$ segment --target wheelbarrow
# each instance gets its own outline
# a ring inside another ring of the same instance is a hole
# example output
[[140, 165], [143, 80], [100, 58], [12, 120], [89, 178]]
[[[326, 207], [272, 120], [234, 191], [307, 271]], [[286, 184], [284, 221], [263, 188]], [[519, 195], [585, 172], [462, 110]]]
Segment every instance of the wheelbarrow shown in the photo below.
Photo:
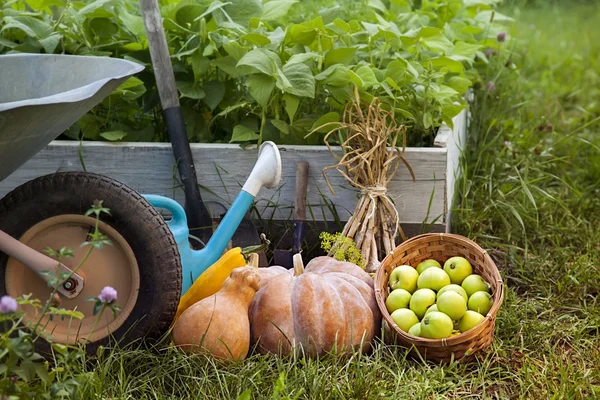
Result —
[[[175, 315], [180, 297], [197, 277], [219, 258], [258, 192], [263, 186], [273, 188], [278, 184], [281, 174], [281, 161], [278, 149], [272, 142], [265, 142], [260, 149], [258, 159], [241, 191], [205, 247], [201, 251], [190, 250], [185, 211], [176, 201], [153, 194], [140, 194], [125, 184], [100, 174], [80, 172], [58, 172], [36, 178], [14, 189], [0, 200], [0, 294], [15, 297], [30, 294], [44, 303], [55, 288], [63, 308], [83, 312], [82, 320], [43, 317], [39, 350], [48, 350], [49, 341], [65, 344], [85, 343], [88, 352], [93, 355], [97, 347], [112, 342], [129, 343], [140, 338], [158, 339], [167, 331]], [[140, 65], [122, 59], [86, 56], [30, 54], [0, 55], [0, 182], [35, 155], [130, 77], [144, 69]], [[93, 314], [94, 303], [86, 300], [99, 294], [105, 286], [112, 286], [118, 293], [116, 302], [122, 310], [115, 316], [106, 311], [98, 322]], [[97, 228], [111, 244], [88, 253], [91, 233]], [[40, 317], [38, 308], [20, 306], [25, 326], [37, 322]], [[98, 201], [109, 210], [98, 219], [85, 213]], [[72, 257], [62, 257], [44, 250], [73, 249]], [[173, 216], [168, 221], [158, 212], [167, 208]], [[52, 276], [65, 276], [69, 278], [51, 281]]]

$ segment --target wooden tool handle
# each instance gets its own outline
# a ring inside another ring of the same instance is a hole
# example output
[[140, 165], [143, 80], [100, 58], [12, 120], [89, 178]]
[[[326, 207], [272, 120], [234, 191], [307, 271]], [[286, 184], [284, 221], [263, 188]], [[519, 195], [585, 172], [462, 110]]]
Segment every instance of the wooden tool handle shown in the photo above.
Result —
[[179, 106], [179, 99], [174, 74], [168, 49], [159, 8], [157, 0], [139, 0], [143, 20], [146, 30], [149, 48], [161, 103], [163, 110]]
[[307, 161], [300, 161], [296, 163], [295, 205], [295, 221], [306, 221], [306, 205], [307, 187], [308, 181], [309, 165]]

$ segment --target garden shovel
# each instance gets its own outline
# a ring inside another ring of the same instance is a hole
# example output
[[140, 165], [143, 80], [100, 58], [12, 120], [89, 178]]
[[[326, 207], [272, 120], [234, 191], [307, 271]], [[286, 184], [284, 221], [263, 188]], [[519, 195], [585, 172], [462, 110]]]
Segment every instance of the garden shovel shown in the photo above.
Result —
[[[139, 0], [154, 72], [163, 111], [163, 116], [184, 189], [185, 197], [185, 208], [190, 234], [198, 237], [206, 245], [212, 234], [212, 219], [209, 211], [202, 199], [199, 188], [193, 158], [179, 101], [179, 96], [161, 17], [158, 0]], [[261, 244], [260, 236], [253, 223], [245, 216], [237, 229], [232, 241], [235, 246], [244, 247]], [[193, 247], [199, 247], [198, 243], [194, 240]], [[266, 257], [262, 253], [261, 258], [266, 262]]]
[[308, 177], [309, 165], [307, 161], [300, 161], [296, 163], [295, 201], [294, 208], [295, 217], [292, 250], [287, 250], [277, 249], [274, 253], [274, 263], [288, 269], [293, 268], [293, 256], [301, 251], [301, 248], [305, 230], [306, 210], [306, 200]]

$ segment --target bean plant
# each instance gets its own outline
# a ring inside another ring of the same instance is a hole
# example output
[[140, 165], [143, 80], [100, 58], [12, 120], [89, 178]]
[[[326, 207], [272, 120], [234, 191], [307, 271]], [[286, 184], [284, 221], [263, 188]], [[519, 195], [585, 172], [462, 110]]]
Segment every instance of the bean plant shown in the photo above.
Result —
[[[465, 93], [481, 81], [479, 72], [488, 60], [485, 52], [498, 47], [497, 36], [509, 18], [496, 11], [499, 0], [371, 0], [367, 1], [229, 0], [160, 0], [161, 12], [190, 141], [198, 142], [228, 142], [246, 144], [272, 140], [279, 144], [321, 144], [329, 126], [317, 134], [307, 134], [328, 122], [338, 121], [356, 86], [367, 101], [376, 96], [383, 100], [408, 129], [408, 145], [431, 146], [436, 130], [444, 123], [452, 126], [452, 119], [466, 106]], [[118, 57], [138, 62], [146, 67], [145, 71], [130, 79], [64, 134], [73, 139], [122, 141], [166, 141], [144, 26], [137, 0], [12, 0], [0, 9], [0, 53], [29, 52], [73, 54]]]

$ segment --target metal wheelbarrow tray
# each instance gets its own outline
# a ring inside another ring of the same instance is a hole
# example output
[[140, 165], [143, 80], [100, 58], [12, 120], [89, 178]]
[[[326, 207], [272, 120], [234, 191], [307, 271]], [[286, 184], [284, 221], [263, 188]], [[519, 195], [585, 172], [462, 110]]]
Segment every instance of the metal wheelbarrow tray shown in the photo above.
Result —
[[33, 54], [11, 54], [0, 56], [0, 182], [12, 173], [99, 103], [131, 76], [143, 70], [143, 66], [126, 60], [103, 57]]

